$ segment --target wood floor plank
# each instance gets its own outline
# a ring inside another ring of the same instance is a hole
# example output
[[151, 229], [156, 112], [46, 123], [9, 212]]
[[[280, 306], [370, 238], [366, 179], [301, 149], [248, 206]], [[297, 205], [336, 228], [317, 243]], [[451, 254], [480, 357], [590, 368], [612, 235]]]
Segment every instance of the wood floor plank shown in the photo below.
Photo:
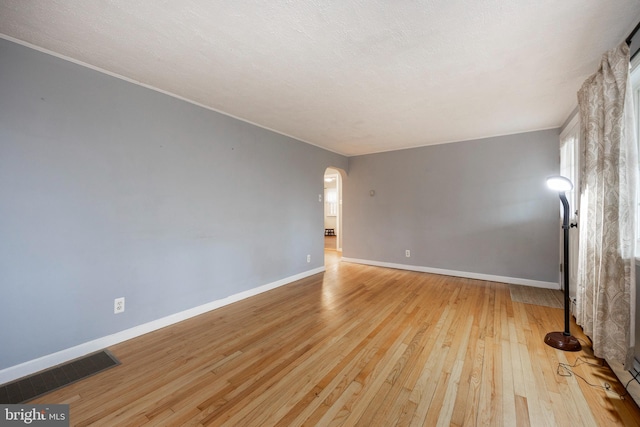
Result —
[[[625, 390], [607, 365], [593, 357], [587, 338], [573, 322], [571, 331], [585, 343], [582, 352], [566, 353], [544, 345], [544, 334], [562, 328], [562, 309], [511, 301], [510, 285], [339, 262], [339, 252], [328, 250], [326, 271], [111, 347], [121, 365], [36, 399], [32, 403], [69, 403], [72, 426], [196, 425], [289, 426], [316, 425], [328, 426], [519, 425], [640, 426], [640, 410], [631, 398], [619, 398]], [[558, 375], [558, 363], [576, 364], [570, 376]], [[535, 296], [536, 289], [526, 289], [527, 296]], [[598, 386], [607, 383], [608, 391]], [[596, 361], [594, 367], [584, 360]]]
[[502, 404], [502, 425], [508, 426], [514, 424], [516, 419], [516, 396], [514, 386], [514, 380], [512, 367], [510, 343], [503, 339], [500, 342], [500, 346], [502, 354], [502, 370], [499, 374], [502, 380], [503, 399]]
[[516, 425], [520, 427], [526, 427], [531, 426], [529, 414], [528, 409], [527, 398], [522, 396], [517, 395], [515, 396], [516, 406]]
[[481, 377], [479, 393], [479, 404], [477, 421], [478, 425], [494, 425], [501, 422], [501, 420], [492, 420], [492, 405], [494, 397], [495, 384], [493, 376], [494, 374], [494, 359], [492, 356], [494, 338], [488, 337], [485, 341], [482, 376]]

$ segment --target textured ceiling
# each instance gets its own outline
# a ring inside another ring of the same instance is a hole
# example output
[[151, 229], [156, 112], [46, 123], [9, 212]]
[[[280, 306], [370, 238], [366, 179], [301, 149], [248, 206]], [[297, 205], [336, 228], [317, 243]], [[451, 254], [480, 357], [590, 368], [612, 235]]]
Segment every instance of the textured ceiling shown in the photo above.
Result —
[[230, 1], [192, 0], [170, 1], [145, 0], [0, 0], [0, 34], [7, 38], [21, 41], [276, 131], [342, 154], [351, 155], [559, 127], [575, 107], [577, 90], [586, 77], [595, 71], [602, 53], [620, 43], [640, 19], [640, 0], [323, 0], [242, 0]]

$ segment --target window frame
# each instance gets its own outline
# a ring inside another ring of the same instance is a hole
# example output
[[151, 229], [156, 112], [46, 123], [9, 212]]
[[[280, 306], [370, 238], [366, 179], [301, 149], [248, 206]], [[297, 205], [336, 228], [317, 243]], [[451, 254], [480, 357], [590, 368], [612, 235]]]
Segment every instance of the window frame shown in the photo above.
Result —
[[[635, 125], [636, 141], [639, 145], [639, 152], [640, 150], [640, 55], [638, 55], [630, 62], [630, 81], [632, 88], [632, 93], [634, 109], [634, 117]], [[640, 187], [637, 190], [637, 204], [636, 227], [636, 263], [640, 262]], [[640, 162], [638, 165], [638, 169], [640, 172]]]
[[570, 179], [573, 184], [573, 189], [565, 193], [569, 202], [570, 209], [570, 214], [569, 221], [574, 222], [578, 220], [580, 204], [580, 127], [579, 112], [576, 112], [564, 129], [561, 133], [559, 138], [560, 142], [560, 175]]

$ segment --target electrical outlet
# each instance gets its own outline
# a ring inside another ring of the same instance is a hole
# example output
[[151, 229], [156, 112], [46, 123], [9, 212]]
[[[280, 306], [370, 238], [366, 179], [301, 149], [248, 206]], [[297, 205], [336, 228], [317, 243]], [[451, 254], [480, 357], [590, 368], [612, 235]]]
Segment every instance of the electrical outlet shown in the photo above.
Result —
[[307, 263], [310, 263], [311, 261], [311, 256], [309, 253], [307, 256]]
[[407, 258], [411, 256], [410, 251], [411, 250], [406, 250], [405, 253], [405, 255]]
[[124, 312], [125, 310], [125, 298], [123, 297], [119, 297], [121, 298], [116, 298], [114, 301], [114, 314], [118, 314]]

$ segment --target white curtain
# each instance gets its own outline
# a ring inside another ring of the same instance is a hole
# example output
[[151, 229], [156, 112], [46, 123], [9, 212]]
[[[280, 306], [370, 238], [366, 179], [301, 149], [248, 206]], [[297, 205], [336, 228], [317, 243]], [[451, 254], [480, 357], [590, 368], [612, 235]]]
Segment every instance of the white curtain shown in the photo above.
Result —
[[578, 94], [581, 125], [582, 157], [580, 227], [576, 318], [586, 334], [592, 338], [594, 354], [609, 361], [617, 361], [629, 368], [633, 359], [635, 308], [635, 220], [638, 159], [629, 72], [629, 47], [624, 43], [603, 55], [599, 70], [585, 81]]

